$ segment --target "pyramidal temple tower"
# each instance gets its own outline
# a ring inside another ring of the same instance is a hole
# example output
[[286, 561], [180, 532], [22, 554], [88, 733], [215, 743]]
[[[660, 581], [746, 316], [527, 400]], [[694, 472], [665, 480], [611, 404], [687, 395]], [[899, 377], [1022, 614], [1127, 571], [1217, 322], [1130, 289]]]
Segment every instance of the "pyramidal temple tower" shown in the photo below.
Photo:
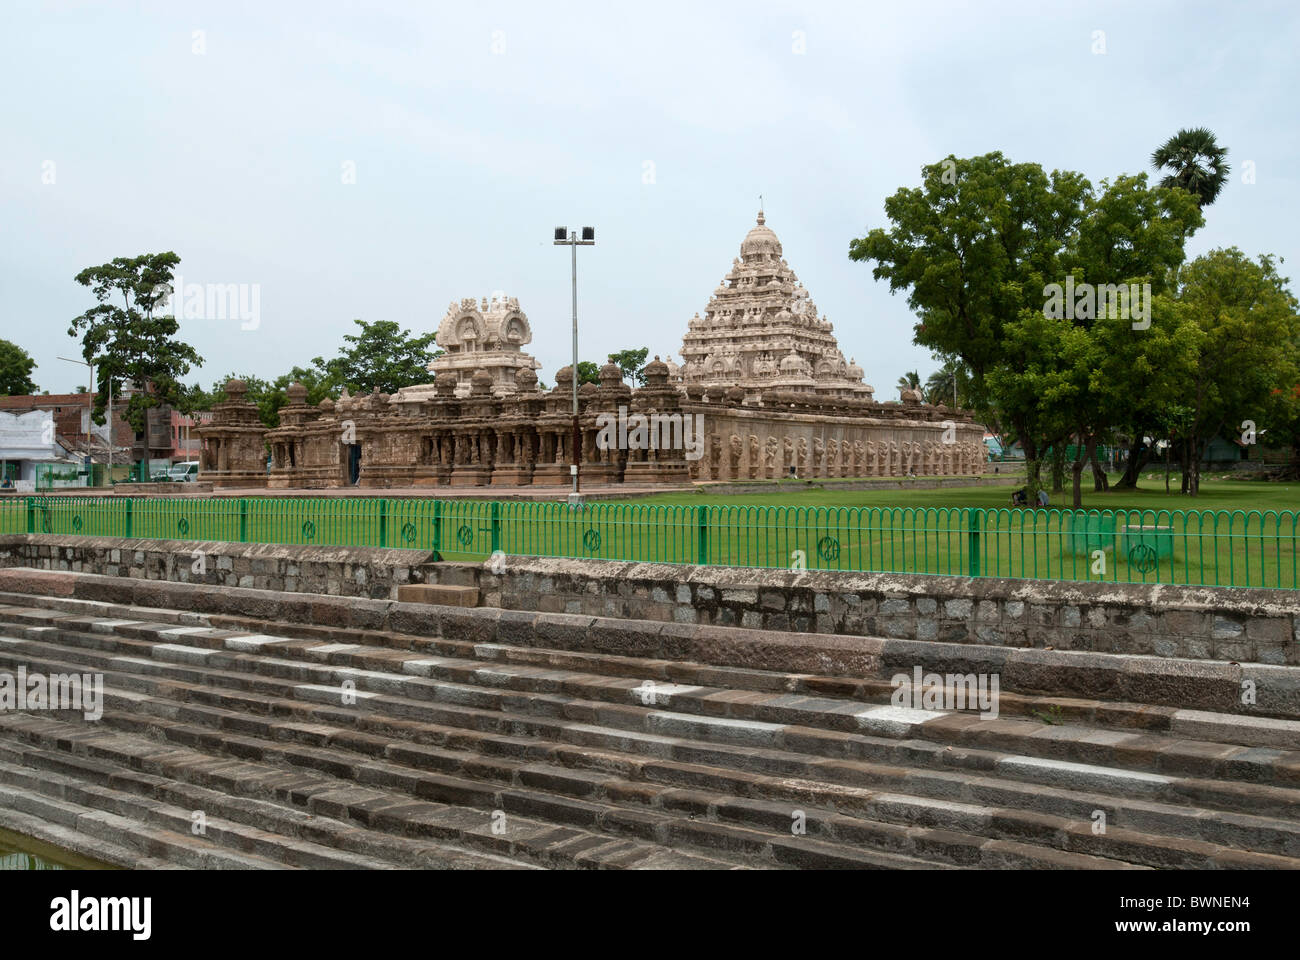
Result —
[[863, 382], [863, 369], [841, 354], [828, 319], [818, 317], [817, 308], [782, 256], [782, 246], [760, 210], [756, 224], [742, 241], [740, 255], [709, 300], [703, 318], [697, 313], [689, 322], [681, 350], [683, 386], [700, 385], [711, 395], [739, 386], [748, 398], [758, 399], [767, 389], [806, 392], [831, 397], [854, 397], [871, 401], [874, 388]]

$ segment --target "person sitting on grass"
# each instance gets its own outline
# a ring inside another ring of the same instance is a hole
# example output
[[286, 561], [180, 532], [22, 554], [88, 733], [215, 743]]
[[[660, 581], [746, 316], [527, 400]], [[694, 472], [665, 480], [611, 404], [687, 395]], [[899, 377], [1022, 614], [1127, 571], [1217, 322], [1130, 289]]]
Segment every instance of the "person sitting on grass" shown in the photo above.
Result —
[[1028, 503], [1027, 488], [1021, 488], [1012, 492], [1011, 505], [1014, 507], [1025, 507]]
[[1047, 508], [1049, 504], [1049, 498], [1046, 489], [1039, 489], [1037, 496], [1038, 506], [1041, 508]]

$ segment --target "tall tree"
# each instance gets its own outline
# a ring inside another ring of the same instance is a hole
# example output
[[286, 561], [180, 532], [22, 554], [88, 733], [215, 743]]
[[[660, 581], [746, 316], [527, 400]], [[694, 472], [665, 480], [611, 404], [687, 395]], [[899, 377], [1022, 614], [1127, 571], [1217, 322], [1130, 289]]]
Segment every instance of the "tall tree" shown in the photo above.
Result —
[[[1041, 310], [1044, 285], [1059, 275], [1057, 258], [1077, 225], [1088, 184], [1081, 174], [1054, 172], [1050, 177], [1036, 164], [1011, 164], [1000, 152], [961, 160], [953, 157], [923, 168], [921, 187], [901, 189], [884, 201], [891, 229], [876, 228], [850, 244], [850, 259], [874, 263], [873, 277], [889, 281], [891, 292], [907, 291], [909, 305], [917, 316], [913, 341], [942, 355], [959, 358], [971, 373], [971, 397], [978, 410], [992, 403], [987, 377], [1002, 364], [1024, 370], [1040, 347], [1036, 341], [1009, 337], [1005, 328], [1028, 310]], [[1031, 485], [1036, 485], [1039, 461], [1047, 440], [1041, 433], [1034, 395], [1014, 391], [1021, 404], [1002, 403], [1006, 426], [1013, 431], [1025, 450]]]
[[0, 395], [8, 396], [15, 395], [26, 395], [36, 393], [38, 388], [30, 375], [36, 364], [25, 349], [10, 341], [0, 339]]
[[1189, 414], [1179, 450], [1184, 477], [1183, 490], [1193, 496], [1199, 493], [1199, 465], [1212, 438], [1222, 432], [1230, 436], [1249, 432], [1246, 422], [1254, 424], [1254, 439], [1269, 426], [1265, 417], [1276, 409], [1275, 392], [1292, 388], [1300, 378], [1300, 317], [1296, 298], [1287, 287], [1289, 281], [1277, 273], [1272, 256], [1262, 255], [1253, 261], [1235, 247], [1211, 251], [1188, 264], [1181, 270], [1180, 287], [1169, 303], [1179, 355], [1170, 372], [1180, 380]]
[[157, 313], [171, 296], [172, 275], [181, 258], [172, 252], [114, 259], [109, 263], [85, 269], [76, 275], [76, 282], [91, 289], [98, 304], [72, 320], [68, 336], [81, 334], [83, 359], [96, 366], [97, 389], [94, 408], [94, 421], [102, 425], [110, 387], [115, 393], [121, 384], [137, 385], [122, 414], [138, 434], [144, 431], [147, 409], [164, 404], [175, 405], [181, 400], [182, 386], [180, 379], [193, 366], [204, 362], [193, 348], [176, 337], [180, 326], [174, 317]]
[[357, 318], [360, 333], [344, 335], [345, 346], [337, 356], [327, 361], [319, 356], [311, 361], [329, 379], [353, 392], [369, 392], [376, 388], [390, 394], [402, 388], [428, 382], [432, 378], [426, 366], [443, 352], [433, 347], [436, 334], [432, 332], [418, 337], [412, 335], [395, 321], [382, 320], [371, 323]]
[[1161, 186], [1182, 188], [1195, 196], [1202, 207], [1213, 204], [1227, 182], [1231, 167], [1226, 163], [1227, 149], [1219, 146], [1213, 133], [1205, 128], [1182, 129], [1153, 152], [1150, 162], [1157, 171], [1170, 171], [1161, 182]]
[[[874, 277], [889, 280], [892, 291], [906, 290], [918, 319], [913, 341], [961, 362], [970, 373], [970, 400], [977, 413], [997, 410], [998, 420], [1024, 447], [1031, 487], [1038, 485], [1039, 464], [1050, 447], [1061, 452], [1072, 435], [1086, 441], [1104, 431], [1106, 415], [1094, 394], [1120, 392], [1096, 373], [1106, 357], [1096, 341], [1096, 299], [1070, 302], [1068, 310], [1050, 310], [1049, 297], [1080, 280], [1087, 290], [1136, 280], [1151, 283], [1153, 296], [1170, 267], [1182, 259], [1182, 236], [1202, 222], [1194, 200], [1184, 192], [1147, 187], [1144, 177], [1122, 177], [1096, 191], [1080, 173], [1055, 171], [1049, 175], [1036, 164], [1010, 164], [999, 152], [964, 160], [952, 158], [924, 168], [922, 188], [900, 190], [885, 201], [891, 229], [876, 228], [850, 244], [850, 259], [875, 262]], [[1107, 310], [1106, 324], [1132, 331], [1129, 316]]]

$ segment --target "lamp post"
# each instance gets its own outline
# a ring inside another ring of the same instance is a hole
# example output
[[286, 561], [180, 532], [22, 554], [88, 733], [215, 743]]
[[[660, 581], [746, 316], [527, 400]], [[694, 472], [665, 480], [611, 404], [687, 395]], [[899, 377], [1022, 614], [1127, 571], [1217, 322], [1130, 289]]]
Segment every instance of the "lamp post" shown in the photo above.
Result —
[[585, 227], [581, 228], [581, 240], [576, 232], [564, 227], [556, 227], [554, 231], [554, 245], [570, 245], [572, 250], [572, 346], [573, 350], [572, 365], [572, 409], [573, 425], [571, 474], [573, 478], [573, 494], [575, 498], [580, 489], [579, 473], [582, 447], [580, 433], [578, 403], [578, 359], [576, 250], [579, 245], [594, 245], [594, 227]]
[[[69, 358], [57, 357], [61, 360], [78, 364], [88, 366], [90, 377], [88, 398], [87, 441], [86, 456], [87, 460], [91, 460], [91, 422], [93, 414], [94, 374], [94, 365], [85, 361]], [[110, 482], [112, 478], [113, 460], [113, 424], [112, 387], [110, 379], [107, 398], [108, 456], [107, 472]]]

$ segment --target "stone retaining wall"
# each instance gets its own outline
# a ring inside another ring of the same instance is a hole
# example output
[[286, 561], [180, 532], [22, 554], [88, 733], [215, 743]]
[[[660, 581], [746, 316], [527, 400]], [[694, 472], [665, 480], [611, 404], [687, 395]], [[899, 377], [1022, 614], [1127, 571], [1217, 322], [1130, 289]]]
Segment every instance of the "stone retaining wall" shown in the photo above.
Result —
[[1300, 591], [1123, 584], [725, 568], [511, 557], [499, 576], [476, 564], [438, 564], [430, 567], [429, 581], [479, 586], [486, 606], [655, 621], [1017, 647], [1031, 647], [1293, 665], [1300, 664]]
[[[427, 551], [411, 550], [160, 541], [88, 537], [12, 535], [0, 537], [0, 567], [23, 567], [335, 596], [395, 599], [398, 586], [409, 583], [439, 583], [477, 587], [484, 605], [512, 610], [573, 614], [630, 620], [981, 645], [1131, 654], [1300, 666], [1300, 591], [1047, 581], [723, 568], [585, 560], [507, 557], [499, 574], [477, 563], [431, 563]], [[206, 569], [195, 572], [199, 554]]]
[[144, 579], [340, 596], [395, 599], [399, 585], [424, 582], [422, 569], [430, 557], [427, 551], [411, 550], [150, 540], [105, 537], [12, 535], [0, 537], [0, 567], [27, 567], [45, 570], [80, 572]]

